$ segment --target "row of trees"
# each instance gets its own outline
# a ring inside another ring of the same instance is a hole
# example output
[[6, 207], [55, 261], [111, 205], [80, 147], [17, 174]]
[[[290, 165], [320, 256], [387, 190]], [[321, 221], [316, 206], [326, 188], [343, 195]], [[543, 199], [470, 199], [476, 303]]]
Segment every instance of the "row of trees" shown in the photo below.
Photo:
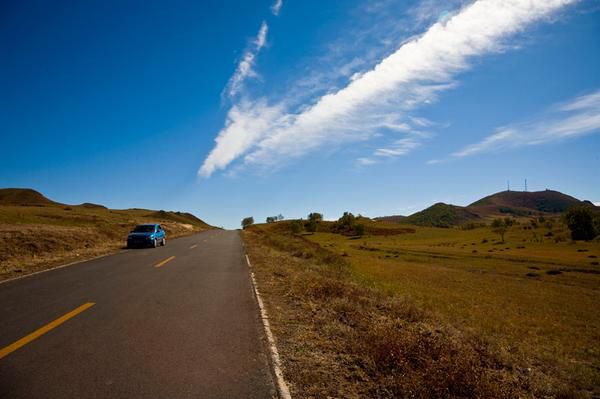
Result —
[[[252, 217], [247, 217], [243, 219], [242, 220], [241, 225], [244, 229], [254, 224], [254, 218]], [[266, 218], [266, 223], [272, 223], [283, 220], [284, 216], [280, 214], [276, 216], [270, 216]]]
[[[564, 222], [569, 229], [573, 240], [584, 240], [589, 241], [600, 235], [600, 213], [587, 206], [570, 208], [562, 217]], [[502, 242], [505, 242], [505, 234], [514, 224], [515, 220], [507, 217], [503, 219], [494, 219], [491, 225], [492, 231], [500, 235]], [[538, 223], [543, 223], [548, 229], [552, 229], [553, 225], [552, 221], [541, 216], [536, 220], [531, 220], [531, 226], [537, 229]]]
[[284, 216], [281, 214], [280, 214], [276, 216], [268, 216], [266, 219], [266, 223], [274, 223], [278, 221], [280, 221], [284, 219]]
[[298, 234], [305, 230], [312, 233], [317, 232], [318, 228], [318, 224], [323, 220], [323, 214], [317, 212], [313, 212], [308, 215], [306, 223], [303, 219], [292, 221], [291, 225], [291, 229], [294, 234]]
[[[351, 212], [345, 212], [335, 223], [332, 228], [332, 230], [343, 234], [351, 234], [356, 236], [360, 236], [364, 235], [365, 227], [363, 223], [358, 223], [359, 217], [354, 216]], [[313, 233], [318, 231], [319, 225], [323, 220], [323, 214], [318, 212], [312, 212], [307, 216], [307, 220], [295, 220], [290, 223], [290, 227], [293, 233], [298, 234], [304, 231]], [[266, 218], [266, 223], [274, 223], [283, 220], [284, 216], [280, 214], [276, 216], [270, 216]], [[247, 217], [242, 220], [241, 224], [244, 229], [254, 224], [254, 217]]]

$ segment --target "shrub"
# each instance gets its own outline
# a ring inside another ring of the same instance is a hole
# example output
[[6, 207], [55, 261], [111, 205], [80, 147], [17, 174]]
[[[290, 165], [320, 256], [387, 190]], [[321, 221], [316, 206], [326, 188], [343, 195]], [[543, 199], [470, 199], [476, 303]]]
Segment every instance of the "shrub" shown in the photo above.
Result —
[[254, 224], [254, 220], [253, 217], [247, 217], [243, 219], [241, 223], [243, 229], [244, 229]]
[[307, 231], [312, 233], [316, 232], [318, 227], [317, 222], [315, 219], [310, 219], [307, 226]]
[[531, 227], [535, 229], [538, 227], [537, 220], [533, 219], [531, 219], [530, 222]]
[[290, 226], [292, 233], [297, 234], [301, 233], [302, 232], [304, 228], [303, 223], [299, 220], [295, 220], [291, 222]]
[[365, 231], [365, 228], [363, 224], [356, 224], [353, 229], [356, 236], [363, 236]]

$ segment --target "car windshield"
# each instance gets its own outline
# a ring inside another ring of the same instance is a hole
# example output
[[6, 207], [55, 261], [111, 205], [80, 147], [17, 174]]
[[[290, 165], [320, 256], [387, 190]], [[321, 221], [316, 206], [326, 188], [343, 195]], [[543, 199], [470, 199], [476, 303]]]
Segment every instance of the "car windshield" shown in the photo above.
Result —
[[134, 232], [138, 232], [142, 233], [153, 232], [154, 230], [154, 226], [152, 225], [137, 225], [133, 231]]

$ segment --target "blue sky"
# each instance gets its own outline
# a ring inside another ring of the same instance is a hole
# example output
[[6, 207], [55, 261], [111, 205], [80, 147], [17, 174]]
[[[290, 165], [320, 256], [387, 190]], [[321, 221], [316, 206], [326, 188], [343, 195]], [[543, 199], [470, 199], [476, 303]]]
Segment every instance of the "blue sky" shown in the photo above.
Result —
[[600, 203], [600, 0], [496, 0], [474, 1], [456, 0], [236, 1], [156, 2], [110, 1], [69, 2], [51, 1], [3, 2], [0, 9], [0, 75], [1, 187], [32, 187], [64, 203], [96, 202], [115, 208], [141, 207], [190, 211], [216, 226], [237, 227], [243, 217], [253, 215], [257, 221], [278, 213], [298, 218], [312, 211], [324, 212], [327, 218], [336, 218], [345, 210], [370, 216], [409, 214], [439, 201], [463, 205], [504, 188], [508, 179], [513, 189], [522, 189], [525, 177], [530, 190], [554, 189]]

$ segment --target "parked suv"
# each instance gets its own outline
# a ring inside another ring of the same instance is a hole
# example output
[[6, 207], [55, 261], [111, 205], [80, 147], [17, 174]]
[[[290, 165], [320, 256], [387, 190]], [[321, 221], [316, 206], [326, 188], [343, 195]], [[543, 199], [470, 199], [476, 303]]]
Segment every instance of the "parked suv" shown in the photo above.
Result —
[[140, 247], [146, 247], [150, 246], [155, 248], [160, 245], [163, 246], [166, 244], [166, 234], [163, 228], [158, 224], [142, 224], [136, 226], [130, 233], [127, 238], [127, 248]]

